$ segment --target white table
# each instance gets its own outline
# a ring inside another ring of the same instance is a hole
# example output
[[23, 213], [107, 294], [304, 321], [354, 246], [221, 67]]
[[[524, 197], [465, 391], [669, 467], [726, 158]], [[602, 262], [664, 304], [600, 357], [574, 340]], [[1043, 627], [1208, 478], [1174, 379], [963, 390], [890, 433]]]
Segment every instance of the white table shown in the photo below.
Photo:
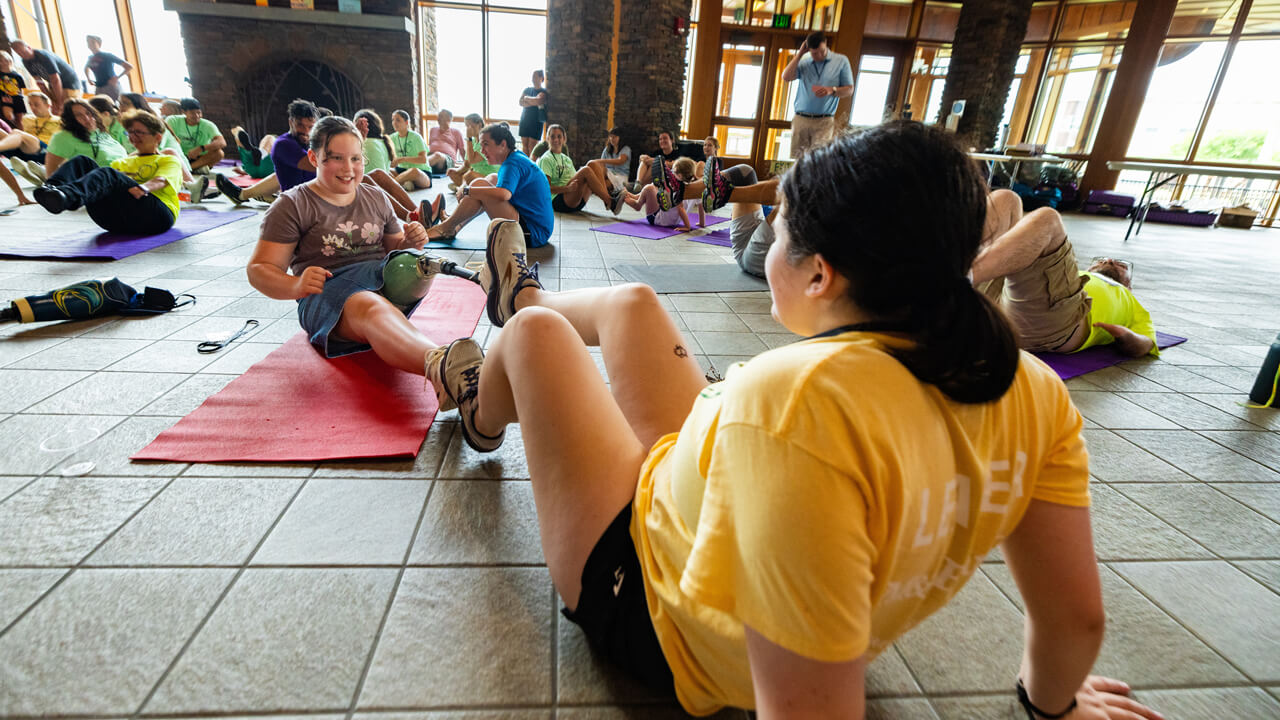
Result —
[[997, 163], [1013, 162], [1014, 166], [1011, 179], [1016, 182], [1023, 162], [1035, 162], [1058, 163], [1065, 162], [1065, 159], [1050, 155], [1011, 155], [995, 153], [977, 152], [970, 152], [969, 156], [975, 159], [986, 163], [988, 172], [988, 184], [994, 172], [994, 168]]
[[1135, 235], [1139, 234], [1151, 204], [1151, 197], [1158, 188], [1181, 176], [1196, 175], [1270, 180], [1280, 182], [1280, 171], [1256, 169], [1198, 165], [1187, 163], [1158, 163], [1115, 161], [1107, 161], [1107, 168], [1113, 171], [1122, 171], [1129, 170], [1149, 173], [1143, 192], [1133, 212], [1130, 225], [1124, 239], [1126, 243], [1131, 234]]

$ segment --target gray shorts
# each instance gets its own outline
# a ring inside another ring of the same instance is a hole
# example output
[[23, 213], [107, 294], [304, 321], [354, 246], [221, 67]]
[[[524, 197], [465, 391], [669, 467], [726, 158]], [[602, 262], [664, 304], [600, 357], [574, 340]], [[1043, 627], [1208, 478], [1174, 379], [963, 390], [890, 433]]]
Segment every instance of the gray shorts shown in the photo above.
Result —
[[765, 259], [769, 249], [775, 239], [773, 228], [766, 220], [761, 209], [756, 209], [753, 213], [732, 218], [730, 222], [730, 234], [733, 255], [742, 270], [747, 273], [761, 278], [765, 277]]

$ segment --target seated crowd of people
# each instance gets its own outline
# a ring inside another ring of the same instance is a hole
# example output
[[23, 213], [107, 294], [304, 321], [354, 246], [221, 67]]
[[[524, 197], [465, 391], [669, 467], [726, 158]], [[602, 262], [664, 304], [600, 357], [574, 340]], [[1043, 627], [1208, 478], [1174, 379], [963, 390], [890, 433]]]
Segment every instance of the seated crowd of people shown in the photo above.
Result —
[[[943, 129], [910, 122], [891, 122], [808, 150], [783, 177], [760, 179], [751, 165], [724, 166], [715, 138], [707, 138], [700, 161], [663, 131], [630, 181], [631, 149], [612, 128], [600, 155], [580, 167], [565, 153], [565, 127], [544, 124], [547, 93], [541, 71], [521, 97], [520, 144], [509, 125], [440, 110], [425, 139], [404, 109], [392, 112], [390, 133], [373, 108], [342, 118], [302, 98], [288, 104], [286, 131], [256, 139], [239, 126], [229, 133], [248, 187], [212, 170], [234, 148], [192, 97], [153, 110], [142, 95], [108, 93], [57, 100], [68, 79], [27, 96], [29, 111], [4, 119], [0, 148], [49, 213], [82, 208], [104, 229], [136, 233], [162, 233], [179, 217], [179, 192], [220, 192], [236, 203], [271, 199], [245, 272], [251, 285], [268, 298], [297, 301], [299, 323], [317, 352], [328, 358], [371, 350], [394, 368], [423, 376], [442, 411], [458, 410], [464, 442], [479, 453], [499, 449], [511, 423], [521, 427], [547, 566], [565, 611], [607, 659], [699, 715], [727, 706], [755, 708], [761, 717], [863, 717], [867, 665], [904, 633], [947, 603], [995, 548], [1000, 548], [1027, 610], [1022, 667], [1010, 669], [1010, 683], [1029, 718], [1160, 718], [1132, 699], [1124, 683], [1088, 674], [1101, 648], [1104, 614], [1090, 527], [1088, 462], [1080, 416], [1058, 375], [1026, 351], [1071, 352], [1109, 342], [1128, 355], [1158, 354], [1151, 319], [1132, 293], [1129, 265], [1101, 258], [1081, 272], [1058, 213], [1045, 208], [1024, 214], [1016, 194], [990, 191], [977, 167]], [[729, 204], [731, 251], [742, 271], [767, 279], [775, 319], [802, 339], [735, 366], [712, 385], [652, 288], [637, 284], [559, 292], [544, 288], [527, 252], [552, 241], [556, 213], [580, 213], [594, 196], [614, 215], [630, 206], [653, 224], [689, 231]], [[480, 279], [490, 323], [504, 329], [486, 351], [470, 337], [437, 346], [408, 319], [422, 298], [394, 301], [382, 293], [388, 259], [451, 239], [481, 214], [489, 220]], [[447, 176], [454, 200], [414, 201], [410, 194]], [[588, 347], [598, 347], [609, 377], [606, 384]], [[916, 197], [930, 196], [934, 210], [920, 213]], [[19, 202], [30, 202], [5, 168]]]

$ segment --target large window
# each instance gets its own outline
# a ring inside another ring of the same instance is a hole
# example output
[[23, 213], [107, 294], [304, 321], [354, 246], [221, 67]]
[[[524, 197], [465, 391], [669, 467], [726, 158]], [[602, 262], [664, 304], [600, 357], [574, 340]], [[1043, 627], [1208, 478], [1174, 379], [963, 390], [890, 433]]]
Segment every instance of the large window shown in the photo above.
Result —
[[1280, 55], [1280, 39], [1239, 41], [1223, 80], [1218, 96], [1195, 156], [1199, 161], [1280, 165], [1280, 89], [1275, 80], [1275, 64]]
[[[518, 121], [522, 108], [517, 104], [524, 88], [530, 85], [532, 72], [545, 67], [546, 29], [546, 0], [454, 0], [450, 2], [423, 2], [420, 16], [423, 57], [422, 65], [425, 109], [430, 117], [443, 106], [459, 116], [475, 112], [490, 120]], [[555, 78], [548, 78], [548, 87], [554, 92]]]
[[135, 34], [143, 81], [147, 92], [170, 97], [182, 97], [190, 94], [189, 72], [177, 12], [165, 10], [163, 0], [130, 0], [130, 11]]
[[1044, 82], [1041, 87], [1029, 140], [1045, 145], [1050, 152], [1075, 153], [1088, 152], [1092, 145], [1121, 54], [1120, 45], [1076, 46], [1059, 48], [1053, 51]]
[[[93, 78], [85, 76], [84, 69], [90, 55], [85, 38], [90, 34], [100, 36], [103, 42], [102, 50], [123, 58], [124, 52], [119, 22], [114, 3], [99, 0], [60, 0], [59, 9], [70, 57], [70, 63], [83, 78], [86, 92], [93, 92]], [[120, 80], [122, 91], [131, 91], [129, 80], [126, 76]]]
[[1129, 157], [1178, 160], [1186, 159], [1226, 47], [1226, 42], [1190, 42], [1186, 43], [1167, 43], [1163, 48], [1144, 100], [1127, 153]]

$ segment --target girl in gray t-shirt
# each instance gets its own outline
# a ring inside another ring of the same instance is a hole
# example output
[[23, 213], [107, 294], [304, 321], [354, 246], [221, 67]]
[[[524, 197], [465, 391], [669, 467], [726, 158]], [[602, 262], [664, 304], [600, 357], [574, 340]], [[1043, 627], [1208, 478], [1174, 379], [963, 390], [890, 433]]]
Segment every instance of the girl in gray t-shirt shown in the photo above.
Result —
[[425, 354], [436, 347], [407, 319], [418, 303], [405, 307], [395, 306], [378, 292], [382, 287], [382, 268], [388, 254], [395, 250], [421, 247], [427, 239], [425, 229], [416, 221], [402, 227], [384, 191], [362, 183], [363, 165], [362, 137], [346, 118], [330, 117], [317, 122], [310, 137], [308, 156], [317, 169], [315, 179], [284, 192], [264, 216], [260, 239], [247, 268], [250, 283], [269, 298], [298, 300], [298, 317], [312, 344], [328, 358], [372, 349], [389, 365], [423, 375]]

